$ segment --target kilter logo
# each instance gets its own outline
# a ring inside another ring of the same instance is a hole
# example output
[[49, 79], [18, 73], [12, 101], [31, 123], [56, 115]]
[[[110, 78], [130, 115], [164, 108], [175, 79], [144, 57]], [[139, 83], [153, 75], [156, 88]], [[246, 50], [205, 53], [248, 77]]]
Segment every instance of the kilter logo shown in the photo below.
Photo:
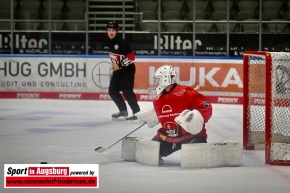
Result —
[[119, 47], [117, 43], [114, 47], [115, 50], [118, 50]]
[[162, 113], [171, 113], [172, 111], [172, 110], [171, 106], [167, 105], [164, 105], [162, 108]]

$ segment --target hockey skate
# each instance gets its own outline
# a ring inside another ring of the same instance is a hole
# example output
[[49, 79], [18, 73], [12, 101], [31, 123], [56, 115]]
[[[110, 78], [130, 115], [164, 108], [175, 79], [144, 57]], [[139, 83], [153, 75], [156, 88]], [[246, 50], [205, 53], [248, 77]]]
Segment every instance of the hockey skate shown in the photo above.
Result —
[[114, 114], [112, 114], [112, 120], [121, 121], [125, 121], [128, 116], [128, 112], [126, 111], [122, 111]]
[[133, 122], [139, 122], [137, 117], [135, 115], [131, 115], [133, 116], [126, 118], [126, 121]]
[[162, 157], [160, 155], [159, 160], [159, 165], [164, 165], [164, 161]]

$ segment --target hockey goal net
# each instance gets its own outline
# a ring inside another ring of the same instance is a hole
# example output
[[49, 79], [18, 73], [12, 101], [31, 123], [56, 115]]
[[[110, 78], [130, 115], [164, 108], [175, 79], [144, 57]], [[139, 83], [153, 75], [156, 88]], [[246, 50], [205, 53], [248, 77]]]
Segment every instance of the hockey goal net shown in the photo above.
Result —
[[265, 160], [266, 164], [277, 165], [290, 165], [290, 53], [282, 52], [249, 52], [244, 53], [243, 61], [244, 69], [244, 85], [243, 124], [243, 143], [244, 149], [252, 150], [261, 148], [261, 147], [265, 148]]

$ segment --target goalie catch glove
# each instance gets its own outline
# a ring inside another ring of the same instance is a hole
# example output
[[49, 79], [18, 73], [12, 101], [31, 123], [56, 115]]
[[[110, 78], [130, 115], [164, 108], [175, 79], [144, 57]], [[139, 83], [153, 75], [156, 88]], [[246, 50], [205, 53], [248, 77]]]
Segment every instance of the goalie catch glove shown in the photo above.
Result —
[[202, 130], [204, 123], [204, 119], [198, 110], [194, 110], [190, 111], [191, 110], [186, 109], [178, 116], [174, 119], [176, 123], [177, 123], [184, 129], [188, 132], [192, 134], [197, 134]]
[[142, 110], [135, 114], [135, 115], [138, 119], [138, 120], [146, 122], [146, 123], [150, 129], [151, 128], [152, 128], [159, 123], [159, 121], [157, 117], [156, 113], [153, 106], [152, 107], [148, 107]]
[[133, 64], [133, 61], [127, 58], [124, 58], [121, 60], [120, 61], [118, 64], [118, 65], [120, 69], [125, 67], [131, 64]]

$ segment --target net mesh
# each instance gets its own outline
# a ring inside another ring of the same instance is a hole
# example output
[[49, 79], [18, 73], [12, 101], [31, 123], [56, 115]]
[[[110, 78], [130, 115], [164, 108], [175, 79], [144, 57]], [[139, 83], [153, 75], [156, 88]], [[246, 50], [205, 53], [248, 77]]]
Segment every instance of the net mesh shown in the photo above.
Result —
[[271, 111], [271, 131], [272, 137], [271, 142], [284, 143], [290, 143], [290, 53], [280, 52], [271, 54], [272, 58], [272, 68], [271, 79], [272, 89], [271, 94], [272, 92]]
[[[248, 90], [249, 104], [247, 108], [248, 130], [248, 145], [253, 146], [256, 144], [265, 144], [265, 115], [266, 109], [265, 104], [266, 92], [271, 92], [272, 97], [270, 111], [271, 117], [269, 121], [271, 121], [271, 143], [290, 143], [290, 53], [278, 52], [272, 52], [271, 55], [272, 59], [270, 63], [272, 66], [271, 77], [266, 77], [266, 57], [263, 55], [250, 55], [248, 63]], [[266, 91], [266, 78], [270, 78], [271, 82], [272, 91]]]
[[260, 57], [261, 56], [249, 56], [249, 80], [248, 85], [249, 93], [248, 120], [249, 120], [248, 125], [249, 130], [248, 137], [249, 141], [248, 142], [251, 147], [256, 143], [265, 143], [265, 120], [264, 122], [265, 116], [265, 83], [266, 79], [265, 72], [266, 70], [265, 65], [266, 61], [264, 56]]

